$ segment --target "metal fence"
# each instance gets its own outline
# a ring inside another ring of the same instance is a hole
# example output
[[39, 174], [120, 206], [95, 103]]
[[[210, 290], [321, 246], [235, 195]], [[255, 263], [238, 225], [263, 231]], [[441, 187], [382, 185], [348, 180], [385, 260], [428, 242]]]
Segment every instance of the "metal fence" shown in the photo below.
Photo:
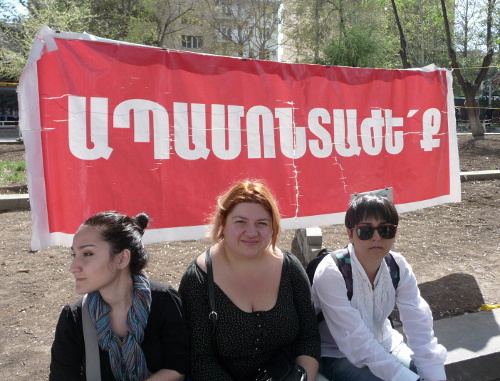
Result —
[[0, 121], [0, 139], [5, 140], [22, 140], [22, 136], [20, 132], [19, 125], [18, 121]]

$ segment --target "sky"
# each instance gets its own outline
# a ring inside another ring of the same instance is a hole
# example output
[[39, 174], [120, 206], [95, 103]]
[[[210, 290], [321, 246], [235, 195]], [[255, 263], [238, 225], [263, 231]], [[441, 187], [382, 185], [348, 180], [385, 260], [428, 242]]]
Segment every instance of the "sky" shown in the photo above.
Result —
[[[15, 6], [17, 11], [20, 13], [25, 12], [26, 10], [20, 3], [19, 1], [15, 0], [2, 0], [4, 1], [0, 1], [0, 4], [3, 5], [7, 6], [11, 5]], [[0, 8], [0, 17], [3, 13], [1, 9]]]

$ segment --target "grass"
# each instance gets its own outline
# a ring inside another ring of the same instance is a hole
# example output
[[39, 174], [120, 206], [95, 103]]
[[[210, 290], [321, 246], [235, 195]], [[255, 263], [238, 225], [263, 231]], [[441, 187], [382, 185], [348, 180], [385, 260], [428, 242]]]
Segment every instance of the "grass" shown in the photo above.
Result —
[[24, 160], [0, 160], [0, 184], [18, 183], [22, 183], [26, 182], [26, 164]]

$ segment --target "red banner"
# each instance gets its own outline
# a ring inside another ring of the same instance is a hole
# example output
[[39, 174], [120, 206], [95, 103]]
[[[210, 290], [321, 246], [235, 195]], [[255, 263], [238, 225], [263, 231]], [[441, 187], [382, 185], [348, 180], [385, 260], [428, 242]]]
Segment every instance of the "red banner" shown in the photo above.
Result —
[[98, 211], [115, 210], [131, 215], [146, 211], [152, 218], [146, 237], [146, 242], [200, 238], [206, 230], [207, 218], [214, 209], [217, 196], [237, 180], [247, 178], [264, 179], [277, 197], [286, 229], [340, 223], [352, 194], [391, 187], [394, 201], [401, 212], [461, 199], [451, 75], [448, 71], [432, 67], [410, 70], [370, 69], [283, 63], [206, 55], [141, 46], [100, 39], [86, 34], [56, 33], [45, 27], [39, 31], [19, 87], [21, 126], [26, 144], [30, 197], [33, 214], [33, 249], [59, 244], [71, 244], [71, 236], [85, 219]]

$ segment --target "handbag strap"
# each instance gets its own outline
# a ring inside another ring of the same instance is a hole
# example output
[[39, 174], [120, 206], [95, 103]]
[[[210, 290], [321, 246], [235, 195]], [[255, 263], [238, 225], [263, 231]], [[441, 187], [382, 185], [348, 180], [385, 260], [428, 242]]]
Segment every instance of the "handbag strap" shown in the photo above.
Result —
[[215, 336], [216, 329], [217, 325], [217, 321], [218, 317], [215, 306], [215, 291], [213, 271], [212, 265], [212, 261], [210, 252], [210, 248], [206, 252], [205, 260], [207, 272], [207, 282], [209, 303], [210, 311], [209, 315], [209, 319], [212, 325], [212, 336]]
[[82, 318], [85, 347], [86, 371], [86, 376], [87, 380], [99, 381], [101, 380], [99, 351], [96, 328], [92, 322], [89, 311], [88, 294], [86, 294], [83, 299], [82, 306]]
[[216, 311], [215, 302], [215, 286], [210, 249], [206, 251], [205, 259], [207, 278], [207, 283], [209, 304], [210, 310], [209, 317], [212, 327], [212, 347], [219, 364], [232, 379], [234, 378], [226, 361], [221, 355], [218, 341], [217, 332], [217, 325], [218, 315]]

